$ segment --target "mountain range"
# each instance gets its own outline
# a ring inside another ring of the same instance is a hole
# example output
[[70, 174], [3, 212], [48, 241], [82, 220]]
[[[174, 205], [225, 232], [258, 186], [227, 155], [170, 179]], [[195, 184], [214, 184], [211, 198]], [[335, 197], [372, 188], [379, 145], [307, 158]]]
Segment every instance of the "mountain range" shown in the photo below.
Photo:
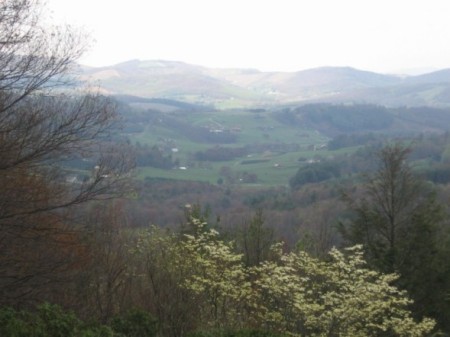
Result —
[[324, 102], [339, 103], [369, 103], [390, 106], [450, 106], [450, 68], [416, 76], [408, 76], [383, 74], [346, 67], [323, 67], [294, 72], [265, 72], [254, 69], [219, 69], [193, 65], [181, 62], [158, 60], [143, 61], [132, 60], [122, 63], [105, 67], [80, 67], [81, 78], [97, 85], [106, 93], [114, 95], [129, 95], [148, 98], [161, 98], [178, 100], [188, 102], [213, 105], [217, 107], [266, 106], [279, 104]]

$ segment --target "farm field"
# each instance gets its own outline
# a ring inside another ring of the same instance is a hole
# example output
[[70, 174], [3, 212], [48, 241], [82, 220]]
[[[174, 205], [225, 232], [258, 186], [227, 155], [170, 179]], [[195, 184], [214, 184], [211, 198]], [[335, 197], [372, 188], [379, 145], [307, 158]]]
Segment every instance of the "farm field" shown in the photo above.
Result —
[[[125, 134], [133, 144], [138, 144], [151, 147], [156, 146], [166, 155], [176, 161], [177, 165], [169, 169], [164, 169], [148, 166], [139, 166], [138, 171], [138, 179], [153, 179], [158, 178], [184, 180], [195, 180], [221, 184], [225, 182], [248, 184], [256, 186], [287, 185], [290, 177], [294, 175], [300, 166], [335, 155], [337, 152], [325, 150], [329, 138], [307, 127], [287, 126], [276, 119], [275, 115], [269, 111], [257, 112], [242, 110], [222, 110], [216, 111], [172, 113], [165, 113], [144, 124], [140, 131]], [[228, 149], [245, 149], [243, 154], [228, 158], [216, 160], [198, 160], [199, 152], [210, 150], [219, 152], [217, 156], [220, 157], [220, 152]], [[196, 139], [186, 132], [186, 128], [190, 127], [204, 130], [211, 134], [227, 134], [231, 137], [224, 142], [212, 140], [212, 142]], [[181, 125], [164, 122], [168, 118], [178, 121]]]

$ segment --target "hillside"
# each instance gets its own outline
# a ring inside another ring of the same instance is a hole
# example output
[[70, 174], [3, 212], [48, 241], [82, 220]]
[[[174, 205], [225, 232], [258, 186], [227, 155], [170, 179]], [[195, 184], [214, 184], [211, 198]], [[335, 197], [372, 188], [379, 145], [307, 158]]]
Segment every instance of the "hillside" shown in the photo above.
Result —
[[168, 98], [192, 102], [210, 103], [225, 100], [231, 97], [245, 101], [258, 101], [257, 95], [243, 87], [237, 86], [231, 83], [209, 75], [204, 68], [179, 62], [159, 61], [142, 61], [134, 60], [108, 67], [83, 69], [83, 78], [97, 83], [110, 94], [130, 95], [151, 98]]
[[105, 92], [118, 95], [130, 95], [148, 98], [162, 98], [179, 100], [192, 103], [211, 104], [219, 108], [229, 108], [247, 106], [268, 106], [281, 103], [296, 102], [368, 103], [389, 106], [450, 106], [450, 68], [422, 75], [408, 77], [382, 74], [345, 67], [325, 67], [293, 72], [264, 72], [253, 69], [215, 69], [173, 61], [145, 61], [133, 60], [108, 67], [94, 68], [82, 68], [82, 78], [99, 84]]

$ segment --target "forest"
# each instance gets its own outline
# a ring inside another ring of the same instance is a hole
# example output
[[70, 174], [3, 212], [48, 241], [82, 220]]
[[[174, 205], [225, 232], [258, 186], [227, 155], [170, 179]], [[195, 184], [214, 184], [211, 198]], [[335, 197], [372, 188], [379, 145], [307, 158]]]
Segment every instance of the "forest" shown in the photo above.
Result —
[[76, 62], [89, 45], [84, 34], [69, 26], [50, 27], [42, 21], [43, 4], [39, 0], [0, 1], [0, 194], [0, 337], [110, 337], [159, 336], [163, 337], [412, 336], [450, 336], [450, 133], [450, 110], [445, 107], [387, 107], [371, 104], [300, 103], [228, 110], [165, 99], [149, 99], [127, 96], [107, 96], [76, 78]]

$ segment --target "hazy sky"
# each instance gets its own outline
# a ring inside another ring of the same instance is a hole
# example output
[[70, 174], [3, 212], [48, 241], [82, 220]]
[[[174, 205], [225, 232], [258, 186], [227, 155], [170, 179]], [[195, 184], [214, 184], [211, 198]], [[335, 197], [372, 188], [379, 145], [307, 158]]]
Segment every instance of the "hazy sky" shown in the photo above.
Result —
[[173, 60], [213, 67], [226, 67], [255, 68], [261, 70], [293, 71], [322, 66], [350, 66], [361, 69], [382, 72], [390, 72], [413, 68], [450, 68], [450, 0], [219, 0], [48, 0], [48, 6], [53, 12], [54, 20], [82, 26], [91, 34], [95, 42], [90, 51], [80, 60], [83, 64], [96, 66], [109, 65], [132, 59], [156, 59]]

